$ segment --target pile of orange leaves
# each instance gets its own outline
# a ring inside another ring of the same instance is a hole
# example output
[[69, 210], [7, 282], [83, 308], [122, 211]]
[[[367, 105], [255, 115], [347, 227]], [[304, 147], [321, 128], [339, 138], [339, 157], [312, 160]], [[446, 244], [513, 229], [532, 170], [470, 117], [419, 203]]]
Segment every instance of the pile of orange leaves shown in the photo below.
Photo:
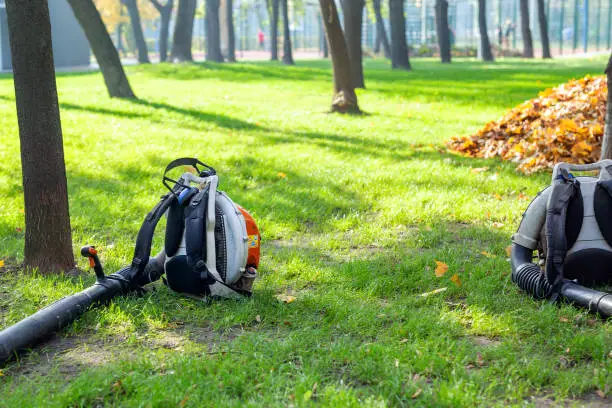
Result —
[[472, 157], [492, 158], [498, 156], [503, 159], [519, 163], [518, 170], [527, 173], [553, 167], [557, 162], [589, 163], [599, 160], [601, 151], [607, 96], [607, 85], [605, 77], [587, 77], [577, 80], [572, 80], [557, 87], [541, 92], [537, 98], [527, 101], [510, 111], [497, 121], [487, 123], [484, 127], [472, 136], [455, 136], [446, 144], [450, 149]]

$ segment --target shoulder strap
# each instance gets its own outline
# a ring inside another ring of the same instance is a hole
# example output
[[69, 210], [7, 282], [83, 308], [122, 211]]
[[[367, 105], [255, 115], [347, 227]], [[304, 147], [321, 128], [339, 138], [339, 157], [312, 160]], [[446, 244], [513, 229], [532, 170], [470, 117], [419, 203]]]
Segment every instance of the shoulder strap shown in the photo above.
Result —
[[206, 226], [207, 204], [211, 186], [207, 185], [203, 189], [194, 196], [185, 210], [185, 235], [187, 262], [194, 272], [200, 275], [201, 279], [212, 284], [212, 280], [205, 262], [206, 258], [206, 241], [205, 230]]
[[612, 180], [605, 180], [597, 183], [594, 195], [594, 207], [595, 217], [602, 235], [608, 244], [612, 246]]
[[574, 179], [566, 179], [563, 181], [557, 182], [553, 185], [547, 208], [545, 229], [546, 233], [547, 248], [546, 255], [546, 267], [545, 271], [548, 282], [552, 285], [551, 294], [552, 296], [551, 301], [555, 300], [558, 294], [559, 286], [563, 279], [563, 267], [568, 247], [565, 227], [567, 218], [568, 207], [571, 200], [580, 194], [580, 190], [578, 181]]

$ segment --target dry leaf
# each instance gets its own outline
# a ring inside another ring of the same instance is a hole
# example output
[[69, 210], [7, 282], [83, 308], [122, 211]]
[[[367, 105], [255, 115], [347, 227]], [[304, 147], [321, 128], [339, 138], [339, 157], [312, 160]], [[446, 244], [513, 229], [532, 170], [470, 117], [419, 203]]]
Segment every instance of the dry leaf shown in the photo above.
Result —
[[505, 249], [507, 256], [510, 257], [512, 252], [512, 245], [510, 245], [505, 248]]
[[399, 366], [399, 360], [397, 359], [395, 359], [395, 367], [398, 368]]
[[5, 261], [1, 259], [0, 260], [0, 268], [4, 267], [5, 265]]
[[494, 198], [501, 201], [502, 200], [502, 196], [500, 194], [496, 193], [492, 194], [494, 195]]
[[520, 200], [529, 201], [530, 199], [531, 198], [521, 192], [518, 196], [518, 200]]
[[405, 338], [401, 340], [400, 339], [400, 344], [401, 344], [405, 343], [409, 341], [409, 339]]
[[255, 320], [259, 323], [261, 322], [261, 318], [260, 315], [256, 315]]
[[15, 231], [18, 233], [21, 233], [23, 231], [22, 228], [18, 227], [15, 227]]
[[0, 377], [4, 376], [4, 374], [2, 370], [0, 370]]
[[180, 408], [186, 407], [185, 406], [189, 399], [189, 395], [186, 395], [183, 400], [181, 400], [179, 404]]
[[448, 266], [446, 263], [439, 261], [435, 261], [437, 266], [436, 267], [435, 272], [435, 276], [438, 277], [442, 277], [448, 270]]
[[282, 172], [278, 172], [277, 175], [279, 178], [283, 178], [283, 179], [287, 177], [287, 175], [286, 174]]
[[481, 254], [488, 258], [495, 258], [495, 255], [492, 254], [485, 251], [481, 251]]
[[559, 321], [567, 323], [569, 322], [569, 319], [568, 319], [564, 317], [559, 317]]
[[458, 286], [461, 286], [462, 284], [461, 279], [460, 281], [459, 275], [455, 273], [451, 278], [450, 280]]
[[490, 168], [486, 167], [482, 167], [478, 168], [472, 168], [470, 171], [471, 173], [476, 174], [487, 171]]
[[279, 294], [275, 296], [280, 301], [287, 304], [294, 302], [296, 299], [296, 297], [289, 295], [283, 294]]
[[604, 399], [606, 398], [606, 394], [603, 391], [598, 389], [596, 392], [596, 393], [600, 398]]
[[447, 288], [445, 287], [441, 288], [439, 288], [429, 292], [423, 293], [419, 296], [423, 297], [427, 297], [431, 295], [443, 292], [447, 290]]
[[419, 388], [416, 392], [412, 394], [411, 398], [414, 399], [418, 398], [421, 394], [422, 393], [422, 389]]
[[479, 351], [477, 354], [477, 362], [478, 366], [483, 366], [485, 363], [484, 358], [483, 358], [481, 353]]
[[494, 228], [500, 228], [504, 227], [504, 224], [500, 222], [493, 222], [492, 225]]

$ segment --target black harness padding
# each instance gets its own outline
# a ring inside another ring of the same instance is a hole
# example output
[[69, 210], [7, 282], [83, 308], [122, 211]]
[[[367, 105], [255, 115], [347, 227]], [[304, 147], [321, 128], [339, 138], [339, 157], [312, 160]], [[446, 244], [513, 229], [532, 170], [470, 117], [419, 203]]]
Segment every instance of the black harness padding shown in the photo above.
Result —
[[206, 222], [210, 185], [208, 185], [194, 196], [189, 204], [185, 209], [185, 237], [187, 260], [189, 267], [204, 281], [208, 283], [212, 283], [216, 281], [210, 274], [206, 265]]
[[179, 203], [178, 200], [174, 200], [169, 207], [166, 228], [164, 249], [167, 256], [170, 257], [174, 256], [178, 250], [182, 239], [185, 226], [184, 206]]
[[598, 181], [598, 183], [595, 189], [594, 198], [594, 210], [596, 219], [600, 230], [607, 243], [612, 246], [612, 180]]
[[573, 200], [578, 200], [582, 201], [579, 184], [576, 179], [572, 179], [564, 178], [564, 182], [553, 184], [551, 194], [548, 203], [545, 228], [546, 232], [546, 243], [547, 247], [546, 256], [546, 265], [545, 272], [547, 280], [552, 286], [551, 291], [551, 301], [556, 300], [564, 277], [563, 268], [566, 254], [569, 247], [566, 235], [566, 225], [569, 203]]

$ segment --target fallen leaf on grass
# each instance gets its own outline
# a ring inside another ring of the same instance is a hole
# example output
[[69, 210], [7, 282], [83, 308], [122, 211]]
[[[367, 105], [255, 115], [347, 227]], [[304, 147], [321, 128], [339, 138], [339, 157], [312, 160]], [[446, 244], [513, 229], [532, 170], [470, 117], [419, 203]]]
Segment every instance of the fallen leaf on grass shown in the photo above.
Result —
[[530, 199], [531, 198], [521, 192], [518, 196], [518, 200], [522, 200], [529, 201]]
[[3, 376], [4, 376], [4, 374], [2, 370], [0, 370], [0, 377]]
[[423, 293], [419, 296], [423, 297], [427, 297], [431, 295], [443, 292], [447, 290], [447, 287], [442, 287], [444, 288], [439, 288], [431, 291], [429, 292]]
[[435, 273], [436, 277], [442, 277], [447, 272], [449, 267], [448, 266], [446, 263], [439, 261], [435, 261], [437, 266], [436, 265]]
[[259, 323], [261, 322], [261, 318], [260, 315], [256, 315], [255, 320]]
[[596, 393], [600, 398], [604, 399], [606, 398], [606, 394], [603, 391], [598, 389], [596, 392]]
[[4, 267], [5, 263], [5, 261], [1, 259], [0, 260], [0, 268]]
[[418, 398], [421, 394], [422, 393], [422, 389], [419, 388], [416, 392], [412, 394], [411, 398], [414, 399]]
[[564, 317], [559, 317], [559, 321], [566, 323], [570, 322], [568, 321], [570, 320]]
[[288, 304], [294, 302], [296, 299], [296, 297], [289, 295], [283, 294], [279, 294], [275, 296], [278, 300], [286, 304]]
[[469, 171], [473, 174], [477, 174], [488, 170], [490, 168], [486, 167], [481, 167], [477, 168], [473, 168]]
[[454, 274], [451, 278], [450, 280], [458, 286], [461, 286], [462, 284], [461, 280], [458, 274]]
[[279, 178], [283, 178], [283, 179], [287, 177], [287, 175], [286, 174], [282, 172], [278, 172], [277, 175]]
[[507, 256], [510, 257], [511, 255], [512, 249], [512, 245], [510, 245], [505, 248], [505, 249]]
[[484, 358], [483, 358], [481, 353], [479, 351], [477, 354], [477, 364], [482, 367], [485, 363]]
[[494, 228], [500, 228], [504, 227], [504, 224], [500, 222], [496, 222], [492, 223], [492, 225]]
[[488, 258], [495, 258], [495, 255], [492, 254], [485, 251], [481, 251], [481, 254]]
[[183, 400], [181, 400], [179, 404], [180, 408], [186, 407], [185, 406], [189, 399], [189, 395], [186, 395]]
[[21, 233], [23, 231], [22, 228], [18, 227], [15, 227], [15, 231], [18, 233]]

